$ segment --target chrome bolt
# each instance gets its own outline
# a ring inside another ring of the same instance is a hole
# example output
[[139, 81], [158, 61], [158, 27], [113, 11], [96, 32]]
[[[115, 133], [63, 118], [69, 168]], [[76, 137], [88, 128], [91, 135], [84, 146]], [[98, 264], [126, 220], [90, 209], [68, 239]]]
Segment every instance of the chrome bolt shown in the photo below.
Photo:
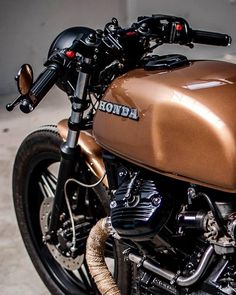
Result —
[[110, 208], [112, 209], [116, 207], [117, 207], [117, 202], [116, 201], [112, 201], [110, 204]]

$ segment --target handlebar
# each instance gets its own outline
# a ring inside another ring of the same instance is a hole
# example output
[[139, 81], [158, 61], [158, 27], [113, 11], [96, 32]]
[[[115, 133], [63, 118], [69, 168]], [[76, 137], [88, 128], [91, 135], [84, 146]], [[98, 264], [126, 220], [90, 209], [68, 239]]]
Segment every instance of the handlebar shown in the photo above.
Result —
[[26, 113], [31, 112], [40, 102], [56, 82], [60, 71], [60, 67], [57, 63], [53, 63], [48, 66], [44, 72], [40, 74], [40, 75], [33, 85], [30, 92], [28, 96], [29, 98], [24, 100], [20, 107], [21, 110]]
[[192, 30], [192, 42], [195, 43], [210, 45], [221, 46], [228, 46], [231, 44], [232, 40], [232, 39], [229, 35], [225, 34], [218, 33], [206, 31], [196, 30]]
[[[64, 48], [50, 56], [46, 64], [47, 68], [37, 79], [34, 83], [29, 93], [18, 97], [14, 102], [7, 105], [7, 110], [11, 111], [17, 104], [20, 104], [20, 109], [25, 113], [31, 112], [40, 102], [51, 88], [57, 81], [60, 75], [64, 73], [67, 67], [70, 67], [70, 61], [76, 58], [76, 53], [95, 62], [99, 60], [100, 64], [104, 63], [104, 67], [116, 60], [121, 60], [134, 65], [147, 53], [152, 51], [156, 47], [164, 43], [186, 45], [192, 48], [194, 43], [219, 46], [226, 46], [230, 45], [232, 40], [229, 35], [218, 33], [190, 29], [188, 22], [184, 19], [179, 17], [163, 15], [154, 15], [150, 17], [144, 16], [138, 18], [138, 22], [133, 24], [130, 28], [122, 29], [114, 17], [110, 23], [106, 24], [105, 29], [94, 31], [90, 29], [89, 34], [85, 34], [80, 38], [74, 40], [70, 48]], [[90, 66], [86, 69], [84, 64], [83, 72], [90, 71], [92, 67]], [[150, 47], [151, 41], [155, 41], [157, 46]]]
[[29, 113], [35, 109], [35, 108], [40, 102], [56, 82], [60, 73], [61, 67], [58, 63], [52, 63], [42, 72], [34, 83], [29, 93], [28, 94], [19, 96], [16, 100], [11, 103], [7, 104], [6, 108], [8, 111], [12, 111], [16, 105], [20, 104], [20, 110], [25, 113]]

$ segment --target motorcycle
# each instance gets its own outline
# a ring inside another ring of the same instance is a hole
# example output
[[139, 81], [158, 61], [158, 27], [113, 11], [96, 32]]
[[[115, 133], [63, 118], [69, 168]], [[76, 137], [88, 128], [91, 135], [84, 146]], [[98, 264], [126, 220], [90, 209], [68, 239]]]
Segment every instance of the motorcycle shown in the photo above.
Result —
[[122, 28], [114, 17], [102, 31], [84, 27], [75, 27], [67, 29], [57, 36], [50, 47], [45, 69], [33, 83], [33, 70], [29, 64], [23, 64], [16, 78], [20, 96], [6, 106], [10, 112], [18, 105], [24, 113], [32, 112], [55, 84], [66, 93], [71, 103], [71, 116], [55, 125], [43, 126], [26, 137], [17, 152], [13, 173], [13, 197], [18, 224], [27, 250], [37, 271], [52, 294], [144, 294], [236, 294], [235, 276], [236, 272], [235, 255], [236, 243], [236, 162], [235, 145], [236, 123], [235, 114], [236, 102], [235, 97], [236, 65], [227, 62], [206, 60], [189, 60], [181, 54], [157, 55], [152, 52], [164, 43], [193, 47], [195, 43], [220, 46], [230, 46], [231, 37], [221, 33], [193, 30], [184, 18], [165, 15], [140, 16], [129, 28]]

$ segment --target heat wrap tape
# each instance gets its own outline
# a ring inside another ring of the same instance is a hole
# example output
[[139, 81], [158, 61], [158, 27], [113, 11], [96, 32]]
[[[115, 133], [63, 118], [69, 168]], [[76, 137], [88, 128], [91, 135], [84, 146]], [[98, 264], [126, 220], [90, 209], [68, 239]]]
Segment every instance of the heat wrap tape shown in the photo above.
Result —
[[106, 225], [106, 218], [102, 218], [104, 219], [99, 220], [95, 226], [91, 230], [89, 236], [87, 240], [86, 251], [86, 258], [88, 266], [90, 273], [96, 284], [98, 289], [102, 295], [122, 295], [108, 268], [105, 261], [104, 254], [106, 240], [108, 239], [109, 235]]

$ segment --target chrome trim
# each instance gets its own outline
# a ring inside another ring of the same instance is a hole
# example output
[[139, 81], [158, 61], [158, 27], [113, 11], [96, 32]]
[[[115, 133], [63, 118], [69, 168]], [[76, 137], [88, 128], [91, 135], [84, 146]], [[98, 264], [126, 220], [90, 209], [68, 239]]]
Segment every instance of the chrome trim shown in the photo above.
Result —
[[214, 251], [214, 249], [212, 245], [207, 248], [207, 249], [202, 257], [200, 262], [194, 274], [188, 277], [179, 276], [172, 272], [160, 267], [156, 266], [147, 259], [143, 260], [143, 257], [130, 253], [128, 256], [130, 261], [141, 265], [148, 270], [153, 272], [158, 275], [170, 281], [175, 282], [176, 282], [176, 284], [180, 286], [185, 287], [192, 285], [198, 281], [206, 269], [213, 255]]

